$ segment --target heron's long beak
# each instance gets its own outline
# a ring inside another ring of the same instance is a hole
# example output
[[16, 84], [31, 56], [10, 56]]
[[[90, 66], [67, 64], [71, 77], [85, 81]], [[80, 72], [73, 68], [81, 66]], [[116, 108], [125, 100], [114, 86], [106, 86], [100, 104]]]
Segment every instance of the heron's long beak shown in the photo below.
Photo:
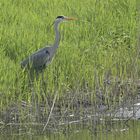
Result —
[[79, 20], [77, 18], [71, 17], [66, 17], [63, 19], [68, 20]]

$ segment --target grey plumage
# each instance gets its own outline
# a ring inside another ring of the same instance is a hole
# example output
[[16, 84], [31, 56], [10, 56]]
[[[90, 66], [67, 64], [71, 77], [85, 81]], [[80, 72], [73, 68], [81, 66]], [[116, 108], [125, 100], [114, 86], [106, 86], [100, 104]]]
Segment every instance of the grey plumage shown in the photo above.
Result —
[[24, 68], [33, 70], [37, 71], [41, 71], [46, 68], [46, 67], [51, 61], [54, 55], [56, 50], [52, 47], [48, 46], [50, 47], [46, 47], [39, 50], [38, 51], [31, 55], [27, 58], [21, 62], [21, 67]]
[[34, 53], [21, 62], [21, 67], [27, 69], [31, 70], [35, 70], [36, 72], [41, 71], [46, 68], [46, 67], [51, 61], [53, 57], [56, 52], [57, 49], [59, 45], [60, 39], [60, 35], [58, 29], [59, 23], [63, 22], [61, 21], [70, 20], [75, 20], [75, 18], [71, 18], [63, 16], [58, 16], [54, 22], [55, 37], [55, 41], [53, 45], [47, 46], [46, 47], [39, 50]]

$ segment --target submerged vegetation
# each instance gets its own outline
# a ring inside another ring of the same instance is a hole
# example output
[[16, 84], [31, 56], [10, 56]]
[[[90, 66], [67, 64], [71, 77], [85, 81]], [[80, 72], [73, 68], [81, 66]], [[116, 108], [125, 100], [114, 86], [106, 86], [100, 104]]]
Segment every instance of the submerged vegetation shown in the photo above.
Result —
[[[103, 96], [105, 104], [112, 105], [112, 102], [117, 100], [119, 102], [123, 100], [126, 96], [135, 94], [138, 92], [140, 71], [139, 46], [137, 42], [137, 23], [138, 25], [137, 16], [138, 18], [137, 12], [136, 1], [128, 0], [99, 0], [82, 0], [78, 1], [72, 0], [63, 1], [61, 0], [57, 1], [43, 0], [1, 0], [0, 5], [0, 17], [1, 21], [0, 32], [0, 61], [0, 107], [1, 111], [15, 103], [17, 104], [24, 101], [27, 105], [32, 103], [32, 95], [34, 92], [37, 101], [36, 104], [51, 104], [55, 94], [58, 93], [57, 102], [58, 106], [62, 109], [66, 107], [70, 108], [76, 104], [89, 105], [94, 101], [94, 105], [99, 102], [94, 100], [99, 96]], [[40, 48], [44, 47], [47, 44], [51, 44], [54, 39], [54, 34], [52, 26], [51, 26], [54, 20], [59, 15], [72, 16], [78, 18], [78, 20], [67, 24], [63, 23], [60, 27], [61, 37], [60, 45], [54, 59], [44, 72], [44, 79], [43, 81], [40, 73], [39, 80], [34, 81], [33, 85], [29, 84], [28, 74], [23, 71], [20, 66], [20, 62], [25, 58]], [[49, 107], [44, 109], [48, 114]], [[68, 100], [66, 99], [67, 95], [72, 97]], [[21, 114], [27, 112], [25, 111], [21, 112]], [[75, 98], [75, 101], [71, 99]]]

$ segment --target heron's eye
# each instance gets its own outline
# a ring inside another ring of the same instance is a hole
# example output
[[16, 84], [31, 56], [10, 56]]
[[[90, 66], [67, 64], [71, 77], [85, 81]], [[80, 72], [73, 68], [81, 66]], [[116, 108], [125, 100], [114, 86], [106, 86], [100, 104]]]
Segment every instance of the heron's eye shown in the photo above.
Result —
[[64, 19], [64, 16], [58, 16], [57, 19]]

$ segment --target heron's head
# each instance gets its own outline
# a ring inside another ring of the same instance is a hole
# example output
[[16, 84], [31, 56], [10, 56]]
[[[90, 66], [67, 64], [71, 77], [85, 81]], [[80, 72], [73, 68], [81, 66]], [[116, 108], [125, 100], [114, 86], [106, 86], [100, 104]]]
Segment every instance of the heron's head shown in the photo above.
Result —
[[57, 16], [57, 19], [56, 17], [55, 22], [59, 23], [64, 21], [77, 20], [76, 18], [72, 17], [61, 16]]

